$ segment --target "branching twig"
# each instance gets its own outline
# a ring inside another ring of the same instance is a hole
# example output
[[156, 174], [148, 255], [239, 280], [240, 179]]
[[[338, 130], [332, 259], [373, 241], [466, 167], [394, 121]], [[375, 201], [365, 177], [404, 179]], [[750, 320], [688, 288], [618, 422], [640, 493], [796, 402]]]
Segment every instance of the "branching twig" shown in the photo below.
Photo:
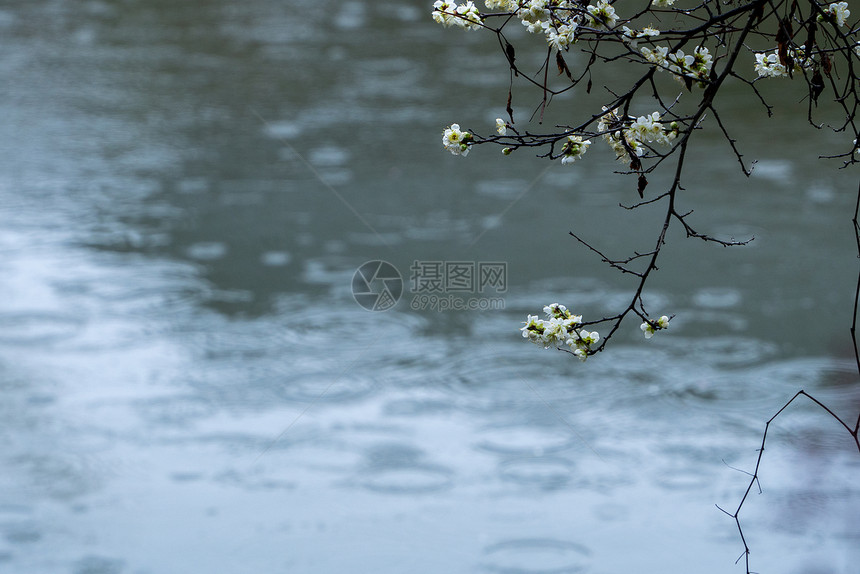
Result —
[[[809, 124], [817, 130], [827, 126], [836, 133], [846, 132], [855, 139], [840, 152], [820, 157], [841, 159], [844, 168], [860, 162], [860, 74], [860, 21], [848, 22], [847, 4], [822, 0], [742, 0], [735, 2], [704, 0], [694, 7], [674, 8], [668, 0], [653, 0], [623, 20], [615, 11], [630, 7], [608, 0], [549, 0], [545, 2], [491, 1], [485, 5], [503, 9], [500, 13], [477, 15], [451, 2], [439, 0], [433, 17], [444, 23], [494, 32], [511, 74], [506, 110], [511, 121], [497, 136], [481, 137], [470, 133], [467, 140], [451, 130], [454, 142], [446, 145], [454, 154], [464, 154], [470, 146], [489, 143], [504, 146], [506, 155], [520, 149], [534, 149], [539, 157], [568, 163], [580, 160], [593, 139], [605, 139], [625, 167], [617, 173], [634, 176], [639, 200], [620, 207], [629, 210], [662, 205], [662, 222], [655, 230], [653, 248], [624, 257], [610, 258], [597, 245], [571, 231], [570, 236], [622, 275], [635, 277], [625, 307], [598, 320], [579, 322], [570, 329], [577, 351], [560, 348], [583, 359], [603, 351], [629, 314], [640, 318], [647, 337], [665, 326], [668, 317], [651, 320], [644, 306], [645, 287], [654, 272], [671, 225], [680, 226], [688, 236], [726, 247], [744, 245], [753, 239], [726, 240], [696, 230], [691, 222], [693, 210], [679, 205], [684, 187], [693, 185], [682, 177], [692, 136], [712, 116], [744, 174], [749, 176], [756, 161], [746, 163], [722, 116], [720, 95], [729, 77], [737, 81], [742, 90], [761, 104], [769, 118], [774, 112], [758, 85], [770, 77], [787, 76], [784, 82], [800, 84]], [[541, 121], [555, 96], [582, 87], [590, 94], [595, 69], [630, 65], [637, 73], [625, 91], [609, 84], [602, 87], [606, 100], [600, 111], [575, 109], [581, 114], [549, 134], [513, 127], [513, 81], [516, 76], [540, 90], [540, 103], [533, 109]], [[751, 479], [734, 513], [719, 508], [734, 519], [743, 545], [746, 573], [750, 574], [749, 549], [740, 520], [741, 510], [759, 479], [769, 425], [801, 395], [816, 404], [848, 432], [860, 452], [860, 412], [852, 426], [812, 395], [800, 390], [767, 421]], [[543, 35], [550, 47], [534, 75], [525, 74], [516, 62], [515, 50], [503, 30], [519, 21], [538, 36]], [[670, 97], [661, 85], [667, 76], [679, 82], [690, 93], [698, 94], [698, 103], [685, 109], [680, 96]], [[856, 327], [860, 310], [860, 277], [858, 273], [850, 332], [859, 377], [860, 357]], [[648, 178], [658, 167], [674, 171], [669, 185], [646, 198]], [[564, 55], [576, 45], [588, 61], [574, 71]], [[609, 331], [597, 344], [593, 334], [580, 335], [581, 326], [606, 325]], [[860, 187], [853, 222], [859, 259], [860, 255]], [[835, 116], [831, 123], [816, 120], [826, 100]], [[650, 26], [653, 21], [670, 21], [676, 27], [658, 31]], [[549, 76], [554, 52], [560, 84]], [[755, 61], [745, 73], [739, 64], [741, 56]], [[646, 106], [657, 111], [637, 118], [633, 112]], [[560, 319], [572, 320], [557, 309]]]

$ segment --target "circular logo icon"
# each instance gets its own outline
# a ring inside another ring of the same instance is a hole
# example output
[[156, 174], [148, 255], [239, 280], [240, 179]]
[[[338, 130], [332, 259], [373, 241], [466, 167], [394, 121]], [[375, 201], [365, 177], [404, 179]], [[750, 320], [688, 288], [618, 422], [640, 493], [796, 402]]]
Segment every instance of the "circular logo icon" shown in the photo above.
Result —
[[352, 293], [357, 303], [362, 307], [371, 311], [386, 311], [395, 305], [401, 297], [403, 289], [403, 280], [398, 270], [390, 263], [378, 260], [365, 262], [356, 271], [352, 280]]

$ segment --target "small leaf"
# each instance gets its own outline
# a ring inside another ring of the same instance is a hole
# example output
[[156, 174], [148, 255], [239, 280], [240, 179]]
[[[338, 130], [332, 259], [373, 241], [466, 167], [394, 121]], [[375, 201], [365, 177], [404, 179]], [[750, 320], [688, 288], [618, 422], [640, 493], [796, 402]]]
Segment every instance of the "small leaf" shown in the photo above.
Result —
[[512, 104], [512, 89], [509, 89], [508, 99], [507, 97], [506, 111], [511, 121], [511, 124], [515, 124], [514, 123]]
[[515, 51], [514, 47], [511, 43], [506, 41], [505, 52], [510, 67], [518, 77], [518, 72], [516, 71], [515, 62]]
[[638, 180], [638, 188], [637, 190], [639, 194], [640, 198], [644, 198], [644, 191], [648, 183], [647, 179], [644, 174], [640, 174]]
[[789, 55], [788, 50], [792, 35], [791, 21], [784, 19], [780, 21], [776, 39], [778, 46], [778, 52], [780, 63], [788, 69], [790, 76], [793, 66], [793, 62]]
[[809, 25], [808, 30], [808, 34], [806, 43], [805, 48], [805, 58], [807, 59], [811, 58], [813, 50], [815, 46], [816, 41], [817, 23], [813, 20]]
[[825, 87], [822, 76], [819, 70], [816, 69], [812, 77], [809, 85], [810, 91], [810, 95], [813, 100], [817, 104], [818, 99]]
[[559, 71], [559, 75], [565, 73], [568, 78], [572, 80], [571, 72], [568, 67], [560, 51], [556, 51], [556, 63]]

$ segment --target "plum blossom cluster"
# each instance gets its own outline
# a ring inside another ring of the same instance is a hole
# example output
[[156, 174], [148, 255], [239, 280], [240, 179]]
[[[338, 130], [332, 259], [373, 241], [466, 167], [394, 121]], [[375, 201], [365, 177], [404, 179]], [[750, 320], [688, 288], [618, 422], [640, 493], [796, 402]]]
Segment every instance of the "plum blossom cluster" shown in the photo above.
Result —
[[525, 324], [521, 329], [523, 337], [545, 348], [567, 346], [581, 361], [585, 361], [589, 355], [593, 353], [593, 346], [597, 344], [600, 338], [599, 334], [595, 331], [591, 332], [581, 327], [582, 316], [573, 314], [563, 305], [555, 303], [542, 308], [548, 319], [541, 319], [535, 315], [529, 315]]
[[589, 5], [587, 9], [591, 17], [591, 21], [590, 24], [594, 27], [599, 27], [604, 26], [607, 28], [612, 28], [616, 25], [618, 18], [616, 11], [611, 4], [605, 0], [599, 0], [596, 5]]
[[548, 44], [559, 50], [565, 49], [576, 41], [575, 34], [581, 20], [580, 16], [575, 11], [577, 4], [568, 0], [527, 0], [518, 2], [514, 0], [504, 1], [485, 0], [487, 7], [491, 9], [497, 8], [515, 14], [530, 33], [544, 35]]
[[641, 30], [634, 30], [626, 26], [622, 26], [622, 39], [633, 48], [636, 48], [638, 44], [638, 40], [652, 38], [660, 35], [660, 30], [649, 25]]
[[[594, 354], [596, 346], [600, 339], [600, 335], [595, 331], [590, 332], [582, 326], [582, 316], [571, 313], [564, 305], [554, 303], [544, 307], [543, 310], [547, 318], [543, 320], [536, 315], [529, 315], [521, 328], [522, 336], [532, 342], [546, 348], [567, 346], [581, 361], [586, 361], [589, 355]], [[669, 324], [670, 318], [664, 315], [654, 321], [646, 321], [641, 324], [640, 328], [646, 339], [650, 339], [657, 331], [667, 329]]]
[[641, 157], [647, 152], [647, 143], [656, 143], [666, 146], [670, 146], [672, 141], [677, 137], [680, 128], [677, 122], [670, 122], [668, 126], [660, 121], [661, 115], [656, 111], [648, 115], [636, 118], [628, 117], [621, 117], [619, 109], [609, 110], [604, 107], [604, 114], [598, 122], [598, 129], [604, 139], [616, 153], [616, 160], [623, 162], [630, 162], [635, 157]]
[[542, 33], [544, 30], [552, 28], [552, 13], [549, 9], [548, 4], [545, 0], [536, 0], [527, 2], [520, 8], [516, 7], [512, 10], [520, 19], [523, 25], [527, 28], [530, 33]]
[[591, 140], [585, 140], [580, 136], [574, 135], [572, 136], [568, 136], [562, 148], [562, 156], [561, 163], [564, 165], [572, 163], [576, 160], [581, 158], [586, 152], [588, 148], [591, 144]]
[[[755, 53], [755, 59], [754, 70], [759, 77], [786, 77], [790, 76], [788, 68], [781, 62], [778, 49], [770, 53]], [[792, 72], [802, 72], [803, 69], [809, 69], [814, 66], [814, 62], [811, 58], [807, 58], [796, 50], [792, 48], [788, 48], [787, 52], [792, 68]]]
[[[597, 124], [598, 131], [616, 154], [616, 160], [629, 163], [635, 157], [643, 157], [648, 150], [648, 144], [655, 143], [666, 146], [670, 146], [681, 130], [677, 122], [663, 123], [659, 112], [655, 111], [650, 114], [636, 118], [629, 116], [622, 118], [619, 109], [609, 111], [605, 106], [604, 113]], [[444, 130], [442, 140], [443, 147], [454, 155], [467, 156], [475, 137], [469, 132], [461, 130], [459, 124], [453, 124]], [[562, 165], [568, 165], [583, 157], [591, 145], [592, 141], [577, 134], [564, 137], [560, 155]], [[495, 121], [495, 129], [499, 136], [507, 136], [508, 123], [498, 117]], [[503, 155], [509, 155], [513, 150], [507, 147], [502, 150]]]
[[451, 2], [447, 0], [437, 0], [433, 5], [432, 18], [437, 22], [447, 27], [454, 26], [472, 30], [481, 28], [482, 24], [482, 18], [476, 6], [471, 0], [459, 5], [455, 2]]
[[[616, 160], [629, 165], [629, 174], [638, 174], [637, 190], [641, 199], [632, 209], [668, 198], [666, 221], [679, 220], [689, 235], [725, 245], [743, 244], [747, 242], [724, 241], [693, 230], [675, 205], [689, 137], [711, 111], [716, 117], [715, 96], [724, 84], [738, 80], [749, 86], [769, 112], [771, 107], [747, 76], [753, 69], [758, 78], [804, 77], [809, 89], [809, 121], [824, 89], [834, 91], [834, 98], [848, 117], [836, 130], [855, 134], [851, 152], [828, 157], [848, 158], [845, 163], [856, 163], [860, 148], [857, 129], [858, 84], [854, 57], [860, 58], [860, 28], [850, 19], [849, 1], [812, 0], [807, 4], [786, 0], [765, 3], [749, 0], [722, 11], [724, 3], [694, 2], [695, 7], [674, 8], [675, 0], [648, 0], [623, 14], [620, 0], [483, 0], [488, 12], [480, 12], [475, 0], [434, 0], [432, 18], [441, 25], [494, 33], [512, 74], [506, 109], [511, 123], [497, 117], [492, 137], [477, 136], [452, 123], [442, 134], [443, 147], [455, 155], [466, 156], [474, 144], [499, 143], [505, 156], [520, 148], [550, 150], [539, 155], [569, 165], [583, 158], [596, 138], [602, 138], [616, 154]], [[545, 348], [556, 348], [572, 353], [583, 361], [601, 351], [629, 313], [640, 317], [643, 337], [650, 340], [656, 332], [668, 329], [673, 316], [647, 317], [640, 294], [655, 265], [669, 224], [665, 222], [655, 251], [616, 261], [604, 260], [613, 267], [640, 276], [639, 288], [627, 309], [617, 315], [587, 323], [557, 302], [542, 308], [546, 316], [529, 315], [520, 330], [524, 338]], [[586, 93], [592, 94], [592, 66], [616, 66], [616, 62], [640, 69], [641, 75], [627, 92], [616, 90], [611, 77], [604, 87], [613, 97], [600, 113], [588, 108], [584, 118], [569, 120], [554, 131], [535, 133], [514, 123], [513, 77], [521, 77], [543, 91], [539, 122], [544, 123], [543, 109], [557, 96], [584, 84]], [[545, 59], [534, 76], [527, 76], [510, 40], [508, 24], [523, 33], [520, 23], [544, 48]], [[674, 155], [677, 160], [676, 176], [668, 191], [652, 199], [645, 199], [646, 175]], [[672, 101], [655, 78], [657, 72], [667, 72], [690, 92], [695, 86], [706, 89], [695, 112], [679, 104], [683, 91]], [[658, 110], [641, 116], [631, 115], [649, 95], [659, 104]], [[635, 272], [626, 264], [645, 256], [649, 263], [646, 272]], [[573, 49], [578, 40], [584, 46], [580, 54], [589, 58], [572, 60], [562, 53]], [[604, 322], [613, 326], [604, 339], [588, 329]], [[720, 120], [716, 119], [746, 173], [743, 159]], [[741, 52], [753, 54], [746, 57], [746, 74], [738, 72]], [[598, 253], [597, 249], [575, 235], [576, 239]], [[555, 83], [567, 81], [571, 85], [557, 88]], [[673, 147], [669, 152], [659, 151], [658, 146]], [[667, 27], [661, 30], [647, 19]], [[557, 81], [550, 79], [558, 67]]]
[[442, 142], [443, 146], [454, 155], [467, 156], [469, 152], [469, 142], [473, 140], [473, 136], [470, 132], [461, 130], [459, 124], [453, 124], [445, 129], [443, 133]]
[[[572, 0], [485, 0], [486, 7], [490, 10], [496, 10], [516, 16], [529, 32], [535, 34], [543, 34], [548, 44], [559, 51], [564, 50], [576, 42], [576, 33], [579, 27], [583, 25], [596, 29], [613, 29], [618, 22], [619, 17], [609, 0], [598, 0], [594, 5]], [[483, 25], [483, 18], [472, 1], [461, 4], [447, 0], [437, 0], [433, 6], [432, 16], [435, 21], [446, 26], [459, 26], [466, 29], [477, 29]], [[675, 0], [668, 0], [667, 5]]]
[[656, 331], [668, 328], [669, 318], [664, 315], [657, 320], [652, 322], [647, 321], [640, 324], [640, 329], [643, 333], [646, 339], [650, 339]]
[[[847, 20], [850, 15], [850, 11], [848, 8], [848, 3], [844, 1], [830, 4], [823, 10], [827, 18], [834, 22], [837, 26], [841, 27], [845, 26]], [[819, 21], [825, 20], [819, 15]]]
[[653, 49], [646, 47], [641, 47], [640, 52], [647, 61], [658, 66], [659, 70], [667, 69], [682, 81], [686, 77], [697, 81], [702, 86], [709, 80], [713, 59], [707, 47], [697, 45], [692, 54], [686, 54], [681, 50], [670, 53], [666, 46], [658, 46]]
[[788, 76], [788, 72], [786, 66], [781, 63], [777, 49], [773, 52], [769, 54], [763, 53], [759, 53], [755, 54], [755, 58], [756, 62], [754, 66], [755, 71], [759, 77], [777, 77]]
[[[812, 69], [815, 65], [815, 61], [809, 57], [804, 49], [798, 49], [788, 46], [782, 58], [778, 48], [769, 53], [765, 52], [754, 53], [755, 59], [754, 70], [759, 78], [789, 77], [795, 72], [801, 72], [805, 69]], [[847, 1], [831, 3], [823, 8], [824, 15], [819, 15], [817, 19], [821, 22], [828, 20], [840, 27], [845, 26], [850, 13]], [[859, 42], [854, 49], [855, 54], [860, 58]]]
[[569, 24], [563, 24], [546, 29], [545, 33], [548, 44], [559, 51], [567, 49], [572, 44], [576, 42], [575, 33], [578, 24], [574, 20]]

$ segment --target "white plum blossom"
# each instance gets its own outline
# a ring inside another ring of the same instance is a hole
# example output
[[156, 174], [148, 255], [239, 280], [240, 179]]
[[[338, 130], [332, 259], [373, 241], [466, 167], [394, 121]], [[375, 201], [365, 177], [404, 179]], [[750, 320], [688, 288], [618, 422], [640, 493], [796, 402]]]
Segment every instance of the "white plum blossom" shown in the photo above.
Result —
[[466, 3], [459, 5], [455, 2], [451, 2], [446, 0], [436, 0], [433, 5], [432, 18], [438, 23], [442, 24], [447, 27], [455, 25], [467, 29], [479, 29], [482, 25], [482, 20], [480, 14], [472, 0], [468, 0]]
[[653, 50], [647, 47], [642, 47], [639, 52], [650, 62], [657, 65], [661, 70], [667, 66], [668, 47], [662, 46], [657, 46]]
[[552, 318], [558, 318], [567, 319], [572, 317], [577, 318], [577, 322], [581, 321], [581, 316], [572, 315], [566, 306], [556, 303], [554, 303], [543, 307], [543, 312]]
[[671, 53], [666, 56], [667, 63], [666, 67], [680, 78], [681, 76], [690, 77], [702, 81], [706, 81], [709, 77], [713, 59], [707, 48], [702, 46], [697, 46], [692, 54], [686, 54], [681, 50]]
[[517, 4], [516, 0], [485, 0], [485, 4], [488, 9], [493, 10], [515, 11], [517, 8]]
[[565, 49], [576, 41], [575, 34], [580, 22], [580, 16], [573, 13], [575, 3], [568, 0], [521, 0], [517, 9], [517, 2], [511, 1], [515, 6], [513, 10], [530, 33], [544, 33], [548, 44], [559, 50]]
[[659, 30], [651, 26], [643, 28], [641, 31], [633, 30], [626, 26], [622, 26], [622, 39], [633, 48], [636, 48], [639, 39], [648, 38], [659, 36], [660, 32]]
[[667, 127], [660, 121], [660, 114], [656, 111], [646, 116], [641, 116], [635, 119], [630, 117], [622, 118], [618, 109], [610, 111], [604, 107], [605, 114], [598, 120], [598, 129], [604, 139], [616, 153], [616, 160], [625, 163], [632, 160], [631, 153], [637, 157], [643, 156], [647, 151], [645, 143], [658, 143], [669, 147], [679, 132], [679, 125], [674, 121]]
[[573, 135], [575, 136], [568, 136], [562, 148], [562, 156], [561, 163], [564, 165], [571, 163], [580, 158], [584, 155], [591, 144], [591, 140], [585, 140], [580, 136]]
[[557, 28], [549, 27], [546, 31], [546, 36], [548, 44], [558, 50], [566, 49], [570, 45], [575, 43], [575, 32], [577, 28], [577, 23], [571, 20], [571, 23], [562, 25]]
[[455, 23], [466, 29], [479, 29], [482, 25], [482, 20], [480, 14], [472, 0], [470, 0], [463, 4], [459, 5], [456, 10], [458, 16], [456, 19]]
[[522, 3], [522, 6], [517, 14], [530, 33], [536, 33], [544, 31], [545, 28], [551, 27], [550, 17], [550, 13], [547, 7], [547, 0], [531, 0]]
[[616, 154], [616, 158], [619, 162], [624, 163], [632, 161], [633, 157], [642, 157], [647, 151], [646, 147], [638, 140], [625, 138], [626, 146], [620, 137], [612, 136], [607, 140], [610, 145]]
[[587, 345], [591, 345], [595, 344], [599, 341], [600, 337], [599, 333], [595, 331], [593, 332], [589, 332], [583, 329], [578, 332], [579, 340]]
[[681, 50], [677, 50], [676, 52], [668, 54], [667, 58], [668, 66], [667, 66], [670, 71], [678, 74], [684, 74], [693, 64], [693, 55], [687, 55]]
[[660, 317], [657, 321], [653, 322], [643, 322], [640, 326], [640, 328], [643, 332], [646, 339], [650, 339], [656, 331], [668, 328], [669, 321], [668, 317], [664, 315]]
[[848, 3], [844, 1], [830, 4], [823, 11], [840, 27], [845, 25], [848, 17], [850, 17], [850, 11], [848, 8]]
[[450, 2], [446, 0], [436, 0], [433, 5], [434, 11], [433, 9], [432, 16], [434, 21], [447, 27], [451, 25], [452, 14], [456, 13], [457, 2]]
[[[754, 69], [759, 77], [785, 77], [789, 76], [789, 72], [784, 64], [781, 63], [778, 50], [774, 50], [771, 54], [761, 53], [755, 54], [756, 63], [754, 65]], [[793, 72], [800, 72], [804, 69], [811, 69], [815, 64], [812, 58], [805, 58], [805, 55], [789, 47], [788, 54], [793, 64]]]
[[620, 117], [618, 109], [609, 111], [606, 107], [602, 107], [605, 113], [598, 121], [598, 131], [603, 132], [602, 137], [616, 153], [616, 159], [621, 162], [628, 162], [632, 159], [630, 152], [637, 157], [644, 155], [646, 151], [645, 147], [636, 140], [627, 138], [624, 129], [627, 120]]
[[[569, 351], [582, 361], [586, 361], [588, 357], [596, 352], [600, 337], [599, 332], [586, 330], [582, 325], [582, 316], [573, 314], [563, 305], [554, 303], [544, 307], [543, 310], [547, 318], [543, 320], [536, 315], [528, 315], [523, 327], [520, 329], [524, 338], [545, 348], [567, 346]], [[646, 339], [650, 339], [657, 331], [667, 329], [670, 321], [669, 316], [664, 315], [655, 320], [646, 320], [639, 326]]]
[[699, 46], [694, 50], [693, 57], [693, 65], [691, 66], [691, 70], [700, 80], [708, 79], [711, 71], [713, 61], [713, 57], [705, 46]]
[[500, 118], [496, 118], [495, 122], [496, 128], [497, 133], [501, 136], [505, 136], [507, 132], [507, 124], [504, 120]]
[[[530, 33], [543, 33], [549, 45], [559, 50], [565, 50], [575, 42], [575, 33], [583, 16], [574, 12], [581, 6], [572, 0], [485, 0], [486, 7], [491, 10], [499, 10], [515, 14]], [[460, 4], [446, 0], [435, 0], [432, 16], [435, 21], [446, 26], [457, 26], [467, 29], [477, 29], [483, 26], [483, 20], [472, 0]], [[605, 20], [614, 24], [617, 19], [613, 8], [604, 0], [600, 0], [599, 5], [604, 5]]]
[[[761, 53], [755, 53], [756, 62], [753, 68], [759, 77], [789, 77], [789, 72], [785, 65], [780, 61], [778, 49], [769, 54]], [[792, 64], [792, 71], [797, 72], [801, 72], [805, 69], [810, 69], [814, 67], [815, 63], [813, 59], [805, 57], [805, 51], [799, 51], [789, 47], [787, 52]]]
[[614, 27], [617, 22], [618, 17], [614, 8], [607, 0], [599, 0], [596, 5], [589, 5], [587, 9], [592, 18], [593, 22], [595, 26], [600, 25], [610, 28]]
[[668, 7], [673, 5], [675, 0], [653, 0], [652, 2], [652, 6], [657, 7]]
[[521, 330], [523, 337], [528, 339], [533, 342], [539, 343], [543, 335], [544, 328], [543, 327], [543, 322], [537, 315], [528, 315], [525, 325]]
[[627, 130], [628, 133], [637, 139], [652, 142], [664, 136], [662, 125], [660, 122], [660, 113], [656, 111], [649, 115], [638, 117], [630, 126]]
[[592, 332], [579, 327], [582, 321], [582, 316], [573, 314], [563, 305], [554, 303], [543, 308], [548, 319], [541, 319], [535, 315], [529, 315], [524, 327], [521, 328], [522, 336], [530, 341], [547, 348], [555, 346], [567, 345], [580, 360], [585, 361], [600, 339], [600, 335], [596, 331]]
[[459, 124], [453, 124], [444, 130], [442, 141], [444, 147], [454, 155], [467, 156], [469, 152], [469, 145], [466, 143], [472, 139], [472, 135], [468, 132], [461, 131]]
[[708, 80], [713, 61], [713, 57], [705, 46], [697, 46], [692, 54], [685, 54], [682, 49], [671, 54], [666, 46], [658, 46], [653, 49], [646, 47], [641, 47], [640, 52], [646, 60], [658, 66], [658, 70], [667, 69], [675, 74], [677, 78], [687, 77], [695, 79], [701, 84]]
[[555, 318], [544, 321], [544, 329], [543, 336], [545, 345], [561, 344], [567, 340], [568, 336], [566, 325], [565, 326], [562, 320]]
[[544, 313], [551, 317], [569, 316], [569, 312], [566, 306], [556, 303], [554, 303], [543, 307]]
[[609, 110], [607, 107], [603, 106], [601, 110], [605, 113], [599, 119], [597, 128], [601, 132], [611, 132], [620, 129], [625, 124], [620, 116], [620, 110], [617, 108], [613, 110]]
[[649, 115], [638, 117], [624, 133], [627, 138], [649, 143], [654, 142], [668, 146], [677, 135], [678, 131], [678, 124], [673, 122], [668, 130], [664, 126], [660, 121], [660, 113], [656, 111]]
[[779, 77], [788, 75], [787, 71], [784, 65], [780, 63], [778, 53], [775, 51], [770, 54], [759, 53], [755, 54], [756, 63], [753, 68], [759, 77]]
[[582, 329], [573, 333], [577, 336], [567, 339], [566, 344], [573, 350], [573, 354], [578, 357], [582, 362], [586, 361], [589, 355], [592, 345], [596, 345], [600, 337], [597, 332], [589, 332], [584, 329]]

